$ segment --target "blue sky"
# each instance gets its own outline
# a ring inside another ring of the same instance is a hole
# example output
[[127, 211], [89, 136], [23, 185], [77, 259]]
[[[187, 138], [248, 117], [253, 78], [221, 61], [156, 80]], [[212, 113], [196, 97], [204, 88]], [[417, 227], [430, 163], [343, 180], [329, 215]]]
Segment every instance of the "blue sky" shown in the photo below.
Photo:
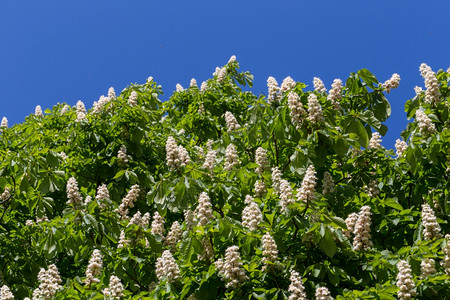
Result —
[[292, 0], [270, 1], [159, 1], [141, 0], [119, 1], [69, 1], [43, 0], [39, 1], [1, 0], [0, 5], [0, 99], [1, 103], [0, 118], [5, 115], [11, 124], [22, 122], [38, 104], [48, 109], [58, 102], [66, 102], [73, 105], [80, 99], [89, 107], [112, 86], [119, 92], [130, 83], [143, 83], [149, 75], [163, 86], [166, 100], [175, 89], [176, 82], [187, 87], [192, 76], [200, 82], [210, 77], [216, 66], [224, 65], [232, 54], [236, 55], [242, 70], [248, 70], [255, 75], [254, 94], [267, 93], [266, 82], [268, 76], [274, 76], [280, 83], [287, 76], [311, 85], [314, 76], [320, 77], [329, 89], [334, 78], [346, 79], [351, 72], [367, 67], [381, 81], [385, 81], [395, 72], [401, 75], [401, 85], [388, 96], [394, 111], [387, 123], [389, 130], [382, 143], [391, 149], [407, 122], [404, 111], [404, 101], [414, 97], [414, 85], [425, 86], [418, 70], [420, 63], [425, 62], [435, 70], [448, 68], [450, 64], [450, 41], [448, 37], [450, 1], [401, 1], [350, 0], [346, 1], [308, 1]]

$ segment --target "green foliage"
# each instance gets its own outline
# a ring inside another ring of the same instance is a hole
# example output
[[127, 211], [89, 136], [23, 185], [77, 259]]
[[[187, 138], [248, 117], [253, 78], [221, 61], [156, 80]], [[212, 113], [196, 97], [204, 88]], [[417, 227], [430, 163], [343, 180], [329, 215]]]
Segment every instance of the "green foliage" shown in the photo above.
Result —
[[[427, 104], [424, 91], [406, 102], [405, 109], [410, 119], [421, 108], [436, 127], [436, 132], [424, 133], [415, 119], [401, 134], [409, 147], [398, 157], [393, 151], [369, 146], [375, 130], [384, 135], [388, 129], [384, 123], [392, 111], [384, 93], [386, 88], [366, 69], [350, 74], [342, 91], [338, 109], [326, 93], [305, 90], [307, 85], [297, 82], [291, 90], [279, 92], [276, 102], [241, 88], [252, 85], [253, 76], [249, 72], [240, 73], [238, 63], [232, 60], [208, 82], [205, 89], [194, 86], [175, 92], [166, 103], [160, 101], [161, 89], [152, 79], [142, 85], [132, 84], [102, 106], [88, 111], [85, 120], [77, 119], [77, 107], [71, 107], [64, 113], [62, 103], [45, 112], [45, 116], [29, 115], [24, 122], [2, 130], [0, 136], [0, 190], [9, 189], [10, 196], [4, 194], [0, 200], [0, 285], [6, 284], [18, 299], [30, 297], [39, 284], [37, 279], [40, 269], [56, 263], [62, 280], [54, 299], [101, 299], [112, 275], [118, 276], [124, 286], [123, 299], [186, 299], [192, 295], [199, 299], [288, 299], [291, 269], [300, 273], [308, 298], [313, 298], [317, 287], [325, 286], [336, 299], [396, 299], [397, 262], [405, 258], [410, 263], [419, 298], [445, 299], [450, 293], [450, 280], [443, 267], [445, 238], [424, 240], [420, 205], [427, 203], [433, 208], [443, 234], [449, 233], [450, 207], [449, 190], [450, 132], [448, 86], [450, 75], [442, 70], [436, 74], [440, 90], [440, 102]], [[356, 252], [346, 219], [352, 213], [358, 213], [363, 205], [371, 208], [371, 239], [373, 247]], [[139, 185], [140, 193], [134, 205], [129, 206], [128, 216], [158, 212], [164, 218], [165, 236], [153, 232], [155, 226], [134, 224], [116, 212], [133, 185]], [[227, 247], [238, 245], [243, 268], [248, 279], [235, 287], [228, 287], [215, 262], [224, 257]], [[289, 91], [294, 92], [307, 112], [309, 95], [316, 94], [325, 122], [313, 122], [305, 114], [297, 124], [293, 116]], [[201, 192], [206, 192], [211, 201], [213, 217], [203, 226], [189, 221], [186, 211], [196, 209]], [[171, 250], [180, 271], [179, 279], [158, 278], [155, 264], [167, 248]], [[270, 169], [277, 166], [294, 191], [292, 203], [283, 208]], [[251, 195], [263, 215], [257, 230], [250, 230], [242, 219], [246, 195]], [[166, 143], [170, 135], [188, 152], [191, 161], [174, 166], [168, 165]], [[94, 249], [99, 249], [103, 257], [103, 266], [97, 283], [85, 285], [87, 264]], [[300, 202], [296, 197], [310, 165], [315, 169], [317, 180], [313, 197]], [[266, 232], [274, 238], [278, 251], [277, 262], [263, 263], [264, 251], [261, 239]], [[78, 205], [68, 204], [67, 182], [72, 176], [76, 179], [83, 202]], [[237, 148], [239, 163], [229, 171], [223, 170], [230, 142]], [[421, 278], [420, 263], [424, 257], [436, 260], [436, 274]], [[168, 244], [168, 233], [175, 220], [181, 224], [182, 237], [173, 245]], [[259, 172], [255, 150], [260, 147], [266, 150], [270, 167]], [[231, 112], [240, 126], [234, 130], [228, 130], [225, 112]], [[335, 185], [333, 191], [325, 193], [322, 184], [328, 171]], [[96, 200], [97, 189], [103, 184], [107, 186], [110, 198]], [[204, 165], [209, 150], [216, 150], [216, 158], [211, 169]], [[264, 182], [266, 191], [256, 196], [255, 185], [257, 181]], [[122, 230], [128, 242], [122, 247], [118, 246]], [[126, 161], [117, 154], [123, 145], [126, 149]], [[133, 92], [137, 93], [137, 106], [128, 101]]]

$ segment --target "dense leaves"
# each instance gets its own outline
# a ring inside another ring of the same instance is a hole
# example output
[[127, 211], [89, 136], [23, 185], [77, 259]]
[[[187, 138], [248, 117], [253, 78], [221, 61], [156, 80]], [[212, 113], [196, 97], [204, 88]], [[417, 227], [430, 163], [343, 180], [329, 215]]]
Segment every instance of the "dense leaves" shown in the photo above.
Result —
[[[285, 299], [289, 298], [292, 269], [300, 274], [308, 298], [313, 299], [317, 287], [327, 287], [333, 297], [340, 299], [396, 299], [399, 289], [396, 284], [397, 264], [401, 259], [409, 262], [418, 297], [443, 299], [450, 294], [450, 280], [444, 264], [450, 216], [449, 181], [450, 168], [449, 73], [441, 70], [435, 74], [438, 83], [439, 101], [429, 102], [429, 90], [420, 92], [406, 103], [405, 109], [410, 119], [421, 109], [436, 129], [427, 131], [417, 118], [401, 133], [408, 146], [402, 153], [380, 147], [373, 132], [386, 133], [385, 122], [391, 112], [385, 88], [366, 68], [350, 75], [336, 99], [321, 91], [307, 91], [305, 83], [283, 83], [273, 96], [256, 95], [241, 88], [252, 85], [252, 74], [240, 73], [236, 59], [231, 59], [224, 67], [216, 70], [214, 77], [198, 87], [194, 82], [188, 89], [179, 88], [165, 103], [160, 100], [162, 90], [151, 78], [144, 84], [132, 84], [116, 96], [111, 93], [83, 116], [78, 108], [59, 104], [45, 111], [44, 116], [32, 115], [10, 128], [2, 127], [0, 137], [0, 190], [6, 190], [0, 200], [0, 284], [8, 286], [16, 298], [32, 297], [33, 291], [40, 286], [37, 273], [55, 263], [61, 278], [61, 286], [56, 292], [54, 299], [101, 299], [114, 296], [108, 286], [117, 277], [125, 289], [120, 296], [126, 299]], [[365, 229], [349, 228], [348, 216], [368, 206], [370, 220], [364, 222], [371, 240], [360, 251], [355, 242]], [[424, 239], [422, 205], [427, 203], [433, 209], [441, 234], [431, 239]], [[94, 249], [100, 249], [103, 261], [98, 280], [86, 284], [88, 264]], [[436, 273], [422, 277], [420, 265], [424, 258], [434, 258]], [[268, 233], [276, 244], [275, 259], [268, 256], [262, 237]], [[219, 263], [232, 256], [241, 275], [234, 275]], [[77, 191], [66, 186], [72, 176], [77, 182]], [[279, 169], [280, 178], [273, 177], [273, 166]], [[140, 188], [138, 194], [129, 193], [135, 184]], [[99, 192], [103, 183], [107, 188], [107, 196]], [[267, 162], [261, 155], [260, 147], [266, 151]], [[237, 245], [238, 255], [228, 249]], [[80, 203], [68, 198], [79, 196]], [[238, 155], [228, 148], [232, 143]], [[168, 146], [169, 136], [175, 141]]]

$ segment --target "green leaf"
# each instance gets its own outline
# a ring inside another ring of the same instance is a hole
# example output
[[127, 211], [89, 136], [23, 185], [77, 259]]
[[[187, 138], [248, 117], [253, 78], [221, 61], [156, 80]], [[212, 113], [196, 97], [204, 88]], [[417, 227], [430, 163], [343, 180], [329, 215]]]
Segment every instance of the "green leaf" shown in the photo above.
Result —
[[39, 190], [44, 194], [47, 194], [50, 190], [50, 181], [49, 177], [44, 177], [39, 186]]
[[321, 240], [319, 244], [319, 246], [325, 254], [331, 258], [334, 256], [337, 250], [337, 247], [335, 242], [329, 231], [327, 230], [325, 233], [324, 237]]
[[181, 256], [184, 262], [186, 263], [190, 263], [190, 261], [191, 257], [194, 252], [193, 242], [193, 238], [191, 237], [189, 237], [181, 242], [180, 246], [180, 250]]
[[364, 127], [359, 120], [355, 119], [354, 120], [350, 122], [346, 129], [347, 134], [348, 133], [353, 133], [357, 135], [360, 146], [367, 148], [368, 146], [369, 139], [367, 133], [367, 132]]
[[385, 97], [382, 93], [372, 93], [372, 99], [371, 108], [373, 112], [375, 117], [381, 122], [384, 122], [391, 114], [391, 107], [389, 103]]
[[403, 210], [403, 208], [395, 199], [391, 198], [384, 201], [384, 203], [385, 205], [393, 208], [399, 210]]
[[53, 168], [57, 168], [59, 165], [59, 160], [57, 156], [53, 151], [49, 151], [46, 156], [46, 160], [49, 167]]
[[336, 216], [331, 216], [324, 215], [324, 218], [328, 220], [334, 227], [338, 227], [343, 229], [347, 229], [347, 227], [344, 219], [341, 218]]
[[358, 71], [358, 75], [367, 85], [373, 89], [375, 89], [378, 82], [377, 78], [368, 70], [366, 69], [362, 69]]
[[162, 251], [162, 244], [161, 242], [156, 240], [155, 236], [152, 234], [147, 234], [146, 237], [149, 243], [152, 250], [156, 253], [161, 253]]
[[119, 170], [121, 171], [117, 172], [113, 179], [117, 180], [118, 181], [123, 177], [126, 171], [127, 170]]
[[337, 154], [341, 157], [345, 155], [347, 153], [348, 149], [349, 148], [347, 143], [346, 142], [343, 138], [339, 137], [336, 141], [334, 145], [334, 149]]

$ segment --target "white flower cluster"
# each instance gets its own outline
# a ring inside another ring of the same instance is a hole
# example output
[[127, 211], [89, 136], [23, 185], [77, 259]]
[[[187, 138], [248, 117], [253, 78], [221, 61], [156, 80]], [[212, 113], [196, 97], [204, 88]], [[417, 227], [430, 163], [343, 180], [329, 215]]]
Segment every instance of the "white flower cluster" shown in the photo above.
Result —
[[358, 219], [358, 214], [354, 212], [353, 212], [345, 219], [346, 227], [347, 225], [347, 230], [344, 231], [344, 233], [349, 239], [350, 237], [350, 235], [354, 233], [355, 225]]
[[369, 185], [365, 188], [367, 188], [367, 193], [369, 197], [377, 197], [379, 195], [380, 191], [378, 185], [378, 181], [375, 179], [369, 181]]
[[214, 141], [210, 139], [208, 139], [206, 145], [207, 150], [211, 150], [213, 145]]
[[36, 218], [36, 223], [47, 222], [50, 220], [48, 219], [47, 215], [44, 214], [40, 219], [37, 215]]
[[197, 82], [195, 78], [192, 78], [190, 81], [190, 87], [198, 87], [197, 84]]
[[278, 167], [274, 166], [276, 167], [272, 167], [272, 172], [271, 176], [272, 182], [272, 186], [276, 193], [279, 194], [280, 192], [280, 186], [282, 178], [281, 179], [282, 174]]
[[423, 204], [421, 213], [422, 215], [423, 235], [425, 240], [431, 240], [435, 238], [440, 238], [442, 237], [440, 225], [438, 224], [434, 213], [430, 206], [427, 204]]
[[283, 93], [293, 89], [296, 85], [296, 82], [289, 76], [283, 80], [283, 81], [281, 85], [280, 92], [284, 92]]
[[209, 150], [207, 153], [203, 166], [211, 172], [212, 174], [215, 166], [217, 154], [217, 151], [215, 150]]
[[257, 180], [255, 183], [254, 187], [255, 189], [255, 196], [258, 197], [263, 197], [266, 192], [266, 187], [264, 181], [260, 180]]
[[381, 149], [382, 147], [381, 143], [382, 141], [380, 133], [376, 132], [373, 132], [370, 140], [369, 141], [369, 149]]
[[245, 271], [242, 267], [242, 263], [240, 257], [239, 250], [238, 246], [231, 246], [226, 249], [225, 260], [220, 259], [215, 262], [215, 265], [218, 270], [220, 276], [224, 277], [226, 281], [226, 288], [232, 287], [234, 288], [238, 287], [241, 283], [249, 278], [245, 275]]
[[8, 128], [8, 120], [5, 116], [4, 118], [3, 116], [0, 127], [3, 128]]
[[422, 63], [420, 67], [421, 74], [425, 81], [425, 85], [426, 89], [425, 93], [425, 97], [424, 101], [429, 104], [436, 104], [440, 101], [440, 97], [439, 84], [435, 74], [429, 66], [424, 63]]
[[66, 191], [68, 200], [67, 203], [68, 205], [72, 205], [75, 207], [79, 207], [83, 202], [83, 200], [79, 192], [78, 184], [75, 178], [71, 177], [68, 181], [66, 187]]
[[207, 82], [203, 81], [200, 88], [201, 91], [206, 91], [207, 89]]
[[124, 289], [123, 285], [118, 277], [114, 275], [113, 274], [110, 278], [109, 284], [108, 288], [103, 289], [102, 291], [104, 295], [109, 297], [113, 299], [119, 299], [125, 295], [123, 293]]
[[153, 220], [151, 224], [151, 233], [155, 235], [159, 235], [163, 237], [165, 232], [164, 225], [165, 222], [163, 217], [156, 211], [153, 216]]
[[56, 265], [52, 264], [47, 269], [41, 268], [38, 274], [38, 280], [40, 283], [39, 287], [33, 291], [33, 299], [52, 299], [55, 295], [58, 289], [62, 287], [60, 284], [62, 282]]
[[341, 95], [343, 86], [342, 85], [342, 80], [340, 79], [335, 79], [332, 84], [332, 88], [330, 89], [329, 94], [327, 97], [327, 100], [329, 100], [332, 102], [334, 109], [339, 109], [341, 108], [339, 102], [342, 96]]
[[117, 155], [119, 162], [119, 164], [123, 166], [127, 165], [128, 161], [129, 161], [127, 155], [127, 148], [123, 145], [122, 144], [119, 150]]
[[324, 177], [322, 186], [323, 190], [323, 194], [331, 193], [335, 192], [334, 191], [335, 186], [333, 178], [329, 172], [327, 170], [324, 174]]
[[424, 258], [421, 262], [421, 274], [422, 278], [425, 278], [432, 275], [436, 273], [435, 262], [435, 260], [430, 258]]
[[69, 105], [65, 104], [61, 110], [60, 114], [63, 115], [68, 112], [70, 108]]
[[355, 236], [353, 242], [353, 248], [355, 251], [366, 250], [373, 246], [371, 239], [370, 229], [371, 223], [371, 210], [369, 206], [363, 206], [360, 210], [353, 232]]
[[117, 248], [119, 249], [123, 248], [130, 243], [130, 242], [131, 241], [126, 239], [125, 231], [123, 230], [121, 230], [118, 243]]
[[229, 64], [235, 62], [236, 62], [236, 56], [234, 55], [232, 55], [229, 60], [228, 63]]
[[137, 101], [138, 95], [136, 91], [132, 91], [128, 99], [128, 104], [132, 106], [136, 106], [137, 105]]
[[402, 140], [398, 139], [397, 139], [395, 144], [396, 152], [396, 153], [398, 157], [402, 156], [402, 154], [406, 151], [408, 146], [406, 142]]
[[147, 83], [149, 83], [153, 81], [153, 77], [151, 76], [150, 75], [147, 79]]
[[188, 153], [186, 149], [182, 146], [177, 146], [176, 142], [172, 136], [169, 136], [166, 143], [166, 164], [173, 170], [177, 168], [185, 166], [190, 163], [190, 158]]
[[106, 97], [103, 95], [101, 95], [98, 101], [94, 101], [93, 106], [93, 112], [95, 113], [99, 113], [103, 110], [107, 103], [111, 101], [111, 99], [110, 97]]
[[429, 72], [433, 72], [431, 68], [432, 67], [429, 67], [426, 63], [422, 63], [419, 67], [419, 71], [420, 71], [422, 77], [425, 78], [426, 74]]
[[268, 94], [268, 101], [271, 103], [278, 101], [280, 96], [279, 93], [279, 91], [280, 89], [276, 80], [274, 77], [270, 76], [267, 80]]
[[188, 230], [192, 229], [195, 224], [195, 215], [193, 211], [191, 210], [185, 210], [184, 212], [184, 216], [187, 230]]
[[198, 109], [197, 112], [199, 114], [203, 114], [201, 115], [205, 114], [205, 108], [203, 104], [200, 104]]
[[225, 79], [227, 75], [227, 71], [225, 67], [222, 67], [219, 71], [217, 77], [217, 82], [221, 84]]
[[293, 190], [288, 180], [282, 179], [281, 178], [279, 186], [280, 191], [281, 209], [283, 213], [286, 213], [289, 205], [295, 202], [293, 196]]
[[182, 236], [183, 233], [180, 225], [178, 221], [176, 221], [172, 223], [171, 228], [164, 242], [165, 245], [170, 247], [173, 250], [175, 250], [176, 244], [181, 240]]
[[3, 285], [0, 290], [0, 299], [3, 300], [14, 300], [14, 296], [7, 285]]
[[146, 213], [142, 216], [139, 210], [133, 216], [130, 221], [127, 225], [127, 227], [131, 225], [137, 225], [144, 229], [145, 229], [148, 227], [150, 218], [150, 213], [148, 212]]
[[86, 120], [86, 116], [87, 112], [84, 103], [80, 100], [79, 100], [76, 105], [76, 111], [77, 117], [76, 121], [78, 122]]
[[416, 96], [419, 96], [423, 91], [422, 87], [416, 86], [415, 85], [414, 89]]
[[425, 113], [423, 110], [419, 109], [417, 109], [415, 113], [415, 118], [418, 123], [419, 129], [420, 132], [424, 134], [433, 133], [436, 131], [435, 125], [434, 124], [431, 120]]
[[316, 180], [317, 180], [316, 176], [316, 172], [313, 165], [310, 165], [307, 170], [302, 182], [300, 189], [297, 194], [297, 197], [298, 201], [308, 202], [312, 202], [316, 199], [315, 192]]
[[316, 77], [314, 77], [313, 80], [313, 84], [316, 91], [320, 93], [326, 93], [327, 91], [323, 82], [320, 78]]
[[315, 299], [318, 300], [333, 300], [333, 298], [330, 294], [329, 290], [325, 287], [318, 287], [315, 292]]
[[383, 87], [385, 87], [387, 93], [390, 93], [390, 90], [398, 87], [400, 82], [400, 78], [399, 74], [395, 73], [394, 73], [389, 80], [388, 80], [383, 83]]
[[210, 240], [206, 236], [201, 242], [203, 247], [203, 251], [202, 253], [198, 255], [198, 259], [201, 260], [208, 260], [210, 263], [214, 258], [214, 252], [212, 244]]
[[441, 265], [444, 267], [446, 274], [450, 276], [450, 234], [446, 234], [445, 237], [446, 246], [442, 249], [444, 255], [444, 259], [441, 261]]
[[62, 159], [65, 160], [67, 159], [67, 156], [65, 152], [61, 151], [60, 154], [59, 154]]
[[290, 280], [290, 284], [288, 290], [291, 294], [288, 299], [291, 300], [307, 300], [307, 296], [305, 292], [305, 287], [303, 286], [302, 279], [300, 275], [297, 271], [293, 270], [291, 270]]
[[116, 97], [115, 89], [112, 87], [111, 86], [108, 90], [108, 98], [111, 100], [115, 99]]
[[311, 93], [308, 97], [308, 114], [309, 112], [308, 120], [310, 120], [312, 124], [319, 123], [324, 123], [325, 121], [322, 111], [322, 109], [317, 99], [316, 95]]
[[0, 200], [8, 200], [11, 196], [10, 191], [8, 187], [5, 187], [4, 191], [0, 196]]
[[299, 129], [304, 116], [306, 115], [306, 112], [300, 100], [300, 98], [297, 93], [293, 92], [290, 92], [288, 96], [288, 104], [289, 106], [291, 119], [293, 124], [296, 125], [296, 128]]
[[209, 221], [213, 219], [212, 208], [212, 207], [209, 196], [206, 192], [202, 192], [199, 197], [198, 204], [194, 212], [195, 216], [195, 223], [196, 221], [198, 226], [205, 226]]
[[118, 212], [121, 217], [121, 219], [126, 219], [128, 218], [127, 213], [128, 215], [128, 208], [133, 207], [134, 207], [134, 203], [136, 202], [139, 195], [140, 191], [139, 185], [133, 185], [130, 190], [127, 194], [122, 200], [122, 202], [117, 210], [115, 211]]
[[258, 166], [255, 170], [257, 174], [261, 175], [264, 171], [269, 169], [270, 168], [269, 163], [267, 156], [267, 151], [261, 147], [258, 147], [255, 153], [255, 157], [256, 163]]
[[276, 245], [275, 241], [272, 236], [268, 233], [266, 233], [262, 238], [262, 249], [263, 249], [262, 253], [263, 257], [262, 260], [263, 266], [263, 270], [267, 270], [268, 266], [269, 266], [268, 262], [275, 263], [276, 263], [278, 255], [277, 245]]
[[108, 199], [110, 199], [110, 197], [108, 189], [106, 185], [107, 184], [103, 184], [97, 188], [96, 200], [100, 201]]
[[170, 251], [171, 250], [166, 250], [162, 253], [162, 257], [157, 258], [156, 265], [156, 274], [159, 281], [160, 281], [164, 278], [166, 278], [168, 282], [173, 282], [181, 278], [179, 268], [177, 264]]
[[238, 152], [237, 151], [235, 145], [230, 143], [227, 147], [225, 155], [225, 159], [224, 168], [225, 171], [229, 171], [233, 169], [232, 168], [240, 163], [239, 160]]
[[225, 119], [227, 126], [227, 132], [230, 132], [236, 130], [240, 128], [240, 126], [237, 121], [235, 117], [231, 112], [227, 111], [225, 113]]
[[414, 298], [416, 295], [415, 284], [413, 280], [411, 268], [407, 261], [401, 260], [397, 263], [397, 267], [399, 271], [397, 275], [397, 280], [396, 284], [399, 289], [397, 293], [399, 300], [406, 300]]
[[181, 84], [177, 83], [176, 86], [176, 92], [183, 92], [184, 90], [184, 89]]
[[86, 273], [85, 285], [89, 286], [93, 283], [97, 283], [101, 281], [95, 276], [99, 276], [101, 274], [102, 264], [102, 256], [100, 250], [96, 249], [95, 249], [92, 254], [88, 264], [85, 275]]
[[42, 117], [43, 115], [42, 109], [40, 105], [37, 105], [35, 109], [35, 116]]
[[255, 200], [250, 195], [246, 195], [245, 200], [246, 201], [244, 201], [247, 206], [243, 209], [242, 214], [242, 225], [252, 231], [256, 230], [261, 222], [263, 217], [261, 211], [258, 206], [253, 200]]
[[87, 195], [84, 201], [84, 204], [82, 205], [86, 206], [92, 201], [92, 197], [88, 195], [88, 197]]

